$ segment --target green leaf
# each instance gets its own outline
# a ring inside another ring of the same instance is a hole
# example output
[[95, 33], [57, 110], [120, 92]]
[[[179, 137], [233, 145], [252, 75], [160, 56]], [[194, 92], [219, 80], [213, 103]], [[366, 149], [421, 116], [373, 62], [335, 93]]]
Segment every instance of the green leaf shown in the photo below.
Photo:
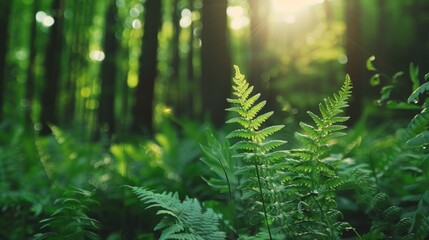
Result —
[[282, 129], [285, 126], [283, 125], [274, 125], [276, 126], [272, 126], [268, 127], [256, 132], [255, 139], [263, 141], [261, 140], [263, 140], [267, 137]]
[[387, 103], [387, 107], [390, 109], [397, 109], [412, 110], [416, 110], [421, 109], [421, 107], [413, 104], [409, 104], [404, 102], [399, 102], [391, 100], [390, 99]]
[[411, 147], [420, 147], [429, 144], [429, 131], [425, 131], [425, 132], [419, 134], [413, 138], [409, 140], [406, 142], [406, 146]]
[[429, 82], [426, 82], [414, 90], [414, 91], [409, 97], [407, 101], [409, 103], [414, 102], [416, 103], [419, 96], [419, 95], [424, 93], [429, 90]]
[[244, 129], [237, 129], [239, 130], [235, 130], [227, 135], [226, 138], [232, 138], [236, 137], [243, 138], [251, 139], [253, 136], [252, 132], [248, 131], [250, 130]]
[[370, 79], [370, 85], [373, 86], [377, 86], [381, 83], [380, 74], [376, 73], [378, 74], [374, 74]]
[[372, 71], [377, 71], [377, 70], [373, 64], [374, 59], [375, 61], [375, 55], [374, 57], [373, 55], [369, 57], [366, 62], [366, 66], [367, 70]]
[[415, 91], [420, 85], [419, 78], [418, 80], [419, 71], [419, 67], [414, 65], [414, 63], [410, 63], [409, 70], [410, 74], [410, 78], [413, 84], [413, 91]]

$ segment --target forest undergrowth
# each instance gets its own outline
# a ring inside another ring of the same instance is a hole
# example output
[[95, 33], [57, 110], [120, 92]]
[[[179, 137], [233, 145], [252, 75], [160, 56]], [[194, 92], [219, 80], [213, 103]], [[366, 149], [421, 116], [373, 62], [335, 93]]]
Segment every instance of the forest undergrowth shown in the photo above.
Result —
[[308, 118], [297, 124], [298, 128], [273, 123], [271, 118], [276, 113], [263, 111], [266, 103], [247, 81], [236, 66], [233, 81], [233, 91], [229, 101], [227, 126], [221, 130], [215, 130], [206, 125], [176, 119], [172, 116], [162, 124], [153, 139], [139, 140], [138, 144], [129, 143], [83, 142], [74, 133], [51, 125], [52, 137], [39, 137], [29, 130], [19, 128], [2, 136], [0, 150], [0, 239], [269, 239], [426, 239], [429, 235], [429, 151], [429, 118], [428, 107], [429, 73], [421, 83], [417, 66], [410, 65], [410, 78], [414, 89], [407, 99], [393, 99], [401, 73], [391, 77], [378, 72], [371, 59], [367, 63], [368, 70], [375, 72], [370, 83], [375, 86], [385, 84], [381, 89], [381, 97], [377, 104], [400, 110], [410, 110], [416, 113], [409, 123], [391, 132], [383, 125], [370, 129], [365, 125], [370, 112], [351, 128], [347, 127], [347, 108], [352, 96], [352, 79], [347, 75], [338, 92], [322, 100], [317, 112], [308, 111]]

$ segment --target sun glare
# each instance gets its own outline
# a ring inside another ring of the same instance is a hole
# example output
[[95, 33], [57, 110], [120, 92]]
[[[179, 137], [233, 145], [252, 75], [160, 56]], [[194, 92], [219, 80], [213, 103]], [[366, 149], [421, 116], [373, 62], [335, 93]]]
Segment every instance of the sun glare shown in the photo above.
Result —
[[279, 15], [281, 15], [281, 19], [285, 22], [290, 24], [294, 23], [296, 19], [296, 15], [311, 6], [323, 3], [326, 0], [271, 0], [272, 2], [272, 9]]
[[310, 6], [322, 3], [325, 1], [323, 0], [272, 0], [273, 8], [275, 11], [285, 13], [297, 13], [301, 11]]
[[229, 16], [231, 20], [230, 25], [232, 29], [237, 30], [241, 29], [249, 25], [250, 21], [245, 12], [244, 8], [240, 6], [229, 6], [227, 9], [227, 15]]

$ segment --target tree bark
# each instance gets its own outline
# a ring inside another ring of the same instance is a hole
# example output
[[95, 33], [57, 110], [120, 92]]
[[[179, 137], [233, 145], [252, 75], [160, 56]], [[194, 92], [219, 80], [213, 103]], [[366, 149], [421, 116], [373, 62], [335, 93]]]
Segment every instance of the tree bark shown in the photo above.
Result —
[[[190, 117], [191, 117], [195, 114], [194, 103], [194, 95], [196, 95], [196, 88], [197, 90], [195, 79], [194, 70], [194, 66], [193, 62], [194, 58], [194, 25], [193, 21], [191, 21], [191, 25], [189, 27], [190, 34], [188, 44], [189, 50], [187, 54], [187, 73], [186, 71], [187, 77], [187, 90], [184, 101], [185, 109], [185, 114]], [[189, 3], [188, 1], [190, 11], [193, 12], [194, 8], [193, 6], [194, 0], [189, 0]]]
[[115, 35], [116, 31], [117, 5], [115, 0], [110, 0], [105, 17], [105, 25], [104, 46], [105, 58], [101, 66], [101, 89], [99, 101], [97, 130], [97, 134], [105, 132], [111, 137], [115, 130], [115, 118], [114, 109], [115, 89], [117, 66], [115, 62], [117, 55], [117, 51], [119, 43]]
[[[25, 112], [25, 124], [26, 128], [30, 128], [32, 124], [32, 118], [31, 120], [32, 110], [32, 106], [34, 93], [35, 81], [36, 55], [36, 31], [37, 23], [35, 19], [33, 19], [31, 25], [30, 33], [31, 39], [30, 37], [29, 52], [29, 63], [27, 71], [27, 78], [25, 92], [26, 105]], [[33, 5], [33, 16], [35, 16], [39, 8], [39, 0], [34, 0]]]
[[350, 119], [349, 123], [351, 124], [358, 120], [362, 111], [362, 90], [363, 86], [366, 82], [364, 71], [365, 71], [365, 56], [363, 50], [362, 31], [360, 21], [361, 21], [360, 0], [347, 0], [345, 3], [346, 11], [345, 15], [346, 27], [346, 36], [345, 49], [348, 60], [346, 64], [346, 71], [350, 76], [353, 83], [353, 96], [350, 103], [349, 112]]
[[201, 51], [202, 57], [201, 61], [202, 71], [202, 108], [204, 113], [208, 115], [214, 126], [219, 127], [224, 124], [226, 114], [225, 109], [227, 106], [226, 98], [230, 96], [231, 84], [231, 64], [229, 50], [227, 42], [227, 18], [226, 14], [227, 0], [204, 0], [202, 11], [202, 46]]
[[42, 126], [41, 135], [46, 135], [50, 133], [49, 124], [57, 124], [58, 122], [56, 111], [60, 80], [61, 76], [60, 72], [61, 64], [61, 55], [63, 39], [62, 31], [63, 25], [64, 0], [54, 0], [52, 3], [53, 17], [55, 21], [50, 30], [45, 57], [45, 70], [46, 74], [41, 99], [41, 106], [42, 106], [40, 119]]
[[170, 87], [168, 88], [169, 92], [167, 93], [169, 100], [174, 106], [176, 108], [180, 107], [180, 83], [179, 79], [180, 63], [179, 46], [180, 42], [179, 39], [181, 30], [180, 23], [181, 15], [180, 10], [178, 5], [180, 1], [176, 0], [173, 0], [172, 24], [173, 26], [173, 36], [171, 46], [172, 50], [171, 55], [172, 53], [171, 64], [171, 71], [170, 84], [169, 82]]
[[5, 75], [6, 61], [8, 49], [9, 31], [9, 18], [11, 11], [12, 1], [1, 1], [0, 6], [0, 37], [0, 52], [0, 123], [3, 119], [3, 113], [4, 97], [5, 91], [4, 93], [5, 82], [6, 76]]
[[133, 131], [142, 131], [151, 134], [153, 133], [153, 113], [154, 93], [155, 81], [157, 74], [157, 61], [158, 39], [158, 33], [161, 27], [162, 20], [161, 19], [161, 0], [146, 0], [145, 4], [144, 27], [144, 34], [142, 40], [142, 52], [139, 60], [140, 64], [139, 71], [139, 80], [136, 91], [135, 100], [135, 104], [133, 110], [134, 119], [133, 124]]

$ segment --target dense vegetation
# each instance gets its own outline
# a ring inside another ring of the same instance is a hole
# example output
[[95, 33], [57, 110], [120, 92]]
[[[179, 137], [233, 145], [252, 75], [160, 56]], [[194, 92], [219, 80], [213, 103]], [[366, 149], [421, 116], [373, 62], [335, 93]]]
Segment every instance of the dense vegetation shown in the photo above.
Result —
[[429, 2], [422, 0], [387, 1], [382, 0], [180, 0], [15, 0], [0, 2], [0, 166], [0, 239], [288, 239], [429, 239], [429, 37], [427, 33]]

